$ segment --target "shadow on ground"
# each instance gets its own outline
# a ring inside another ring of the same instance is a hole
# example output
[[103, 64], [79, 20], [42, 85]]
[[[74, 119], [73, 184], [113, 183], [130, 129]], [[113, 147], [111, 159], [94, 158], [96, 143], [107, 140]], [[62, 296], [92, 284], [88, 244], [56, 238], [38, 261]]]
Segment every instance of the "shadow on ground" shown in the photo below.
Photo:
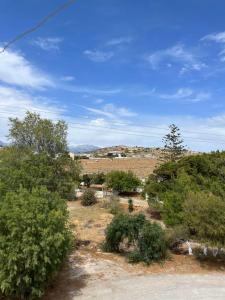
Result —
[[81, 290], [86, 286], [86, 281], [89, 277], [84, 271], [81, 267], [75, 267], [71, 268], [71, 266], [70, 262], [67, 262], [51, 284], [46, 291], [45, 295], [40, 299], [43, 300], [70, 300], [74, 299], [74, 297], [79, 295], [81, 294]]

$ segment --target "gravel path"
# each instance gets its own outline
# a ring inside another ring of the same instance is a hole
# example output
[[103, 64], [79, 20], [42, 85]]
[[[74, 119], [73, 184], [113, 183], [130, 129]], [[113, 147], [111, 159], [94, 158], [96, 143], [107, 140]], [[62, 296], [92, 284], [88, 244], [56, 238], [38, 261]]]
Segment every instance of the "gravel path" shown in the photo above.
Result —
[[225, 300], [225, 275], [210, 274], [212, 275], [152, 275], [128, 276], [125, 278], [119, 278], [111, 280], [100, 280], [89, 284], [80, 291], [79, 295], [75, 296], [72, 300], [88, 300], [92, 299], [117, 300], [127, 300], [125, 299], [134, 300], [187, 300]]

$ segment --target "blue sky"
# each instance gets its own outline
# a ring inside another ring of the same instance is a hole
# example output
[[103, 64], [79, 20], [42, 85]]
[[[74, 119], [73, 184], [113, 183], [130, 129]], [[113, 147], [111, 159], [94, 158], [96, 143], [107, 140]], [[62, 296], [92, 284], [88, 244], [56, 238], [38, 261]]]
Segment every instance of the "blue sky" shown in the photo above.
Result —
[[[159, 146], [169, 124], [174, 123], [180, 127], [186, 144], [191, 149], [204, 151], [224, 149], [225, 139], [225, 2], [221, 0], [157, 1], [149, 0], [99, 0], [85, 1], [77, 0], [72, 6], [50, 21], [41, 28], [13, 45], [0, 56], [0, 140], [4, 140], [7, 133], [7, 117], [16, 115], [22, 117], [27, 109], [38, 112], [44, 117], [67, 120], [69, 127], [69, 141], [71, 145], [84, 144], [93, 144], [101, 146], [121, 144], [151, 146]], [[63, 1], [19, 0], [0, 0], [0, 47], [16, 35], [35, 24]]]

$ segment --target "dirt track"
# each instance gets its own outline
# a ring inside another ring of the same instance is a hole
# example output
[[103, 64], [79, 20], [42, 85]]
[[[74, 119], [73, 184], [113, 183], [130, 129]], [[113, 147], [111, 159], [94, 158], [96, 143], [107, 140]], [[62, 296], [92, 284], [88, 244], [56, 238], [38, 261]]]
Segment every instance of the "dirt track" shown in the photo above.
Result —
[[202, 263], [193, 256], [178, 255], [174, 255], [163, 264], [159, 264], [155, 263], [148, 267], [142, 264], [127, 264], [125, 257], [118, 254], [107, 253], [101, 252], [100, 245], [104, 238], [104, 231], [106, 226], [112, 218], [111, 214], [101, 207], [100, 203], [92, 207], [82, 207], [79, 202], [68, 203], [72, 220], [76, 226], [77, 237], [80, 242], [77, 249], [71, 254], [68, 261], [48, 290], [42, 300], [87, 300], [91, 299], [118, 300], [134, 299], [169, 300], [203, 300], [225, 299], [225, 264], [216, 264], [208, 262]]
[[148, 299], [155, 300], [206, 300], [220, 300], [225, 299], [225, 275], [215, 275], [145, 275], [143, 276], [129, 276], [126, 278], [120, 278], [112, 280], [95, 282], [82, 290], [80, 294], [73, 298], [75, 300], [88, 300], [92, 299], [117, 300], [125, 299], [134, 300], [144, 300]]

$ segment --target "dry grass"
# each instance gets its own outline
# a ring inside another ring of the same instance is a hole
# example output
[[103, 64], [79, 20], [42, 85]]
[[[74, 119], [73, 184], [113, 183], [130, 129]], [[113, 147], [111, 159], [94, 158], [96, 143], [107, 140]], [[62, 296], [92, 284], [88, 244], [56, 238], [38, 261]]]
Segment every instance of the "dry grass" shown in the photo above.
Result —
[[82, 171], [83, 174], [100, 173], [100, 172], [107, 173], [111, 171], [118, 170], [127, 171], [131, 171], [135, 174], [140, 178], [145, 178], [150, 174], [152, 173], [157, 163], [157, 159], [141, 158], [123, 158], [121, 159], [82, 159], [81, 162], [83, 170]]

